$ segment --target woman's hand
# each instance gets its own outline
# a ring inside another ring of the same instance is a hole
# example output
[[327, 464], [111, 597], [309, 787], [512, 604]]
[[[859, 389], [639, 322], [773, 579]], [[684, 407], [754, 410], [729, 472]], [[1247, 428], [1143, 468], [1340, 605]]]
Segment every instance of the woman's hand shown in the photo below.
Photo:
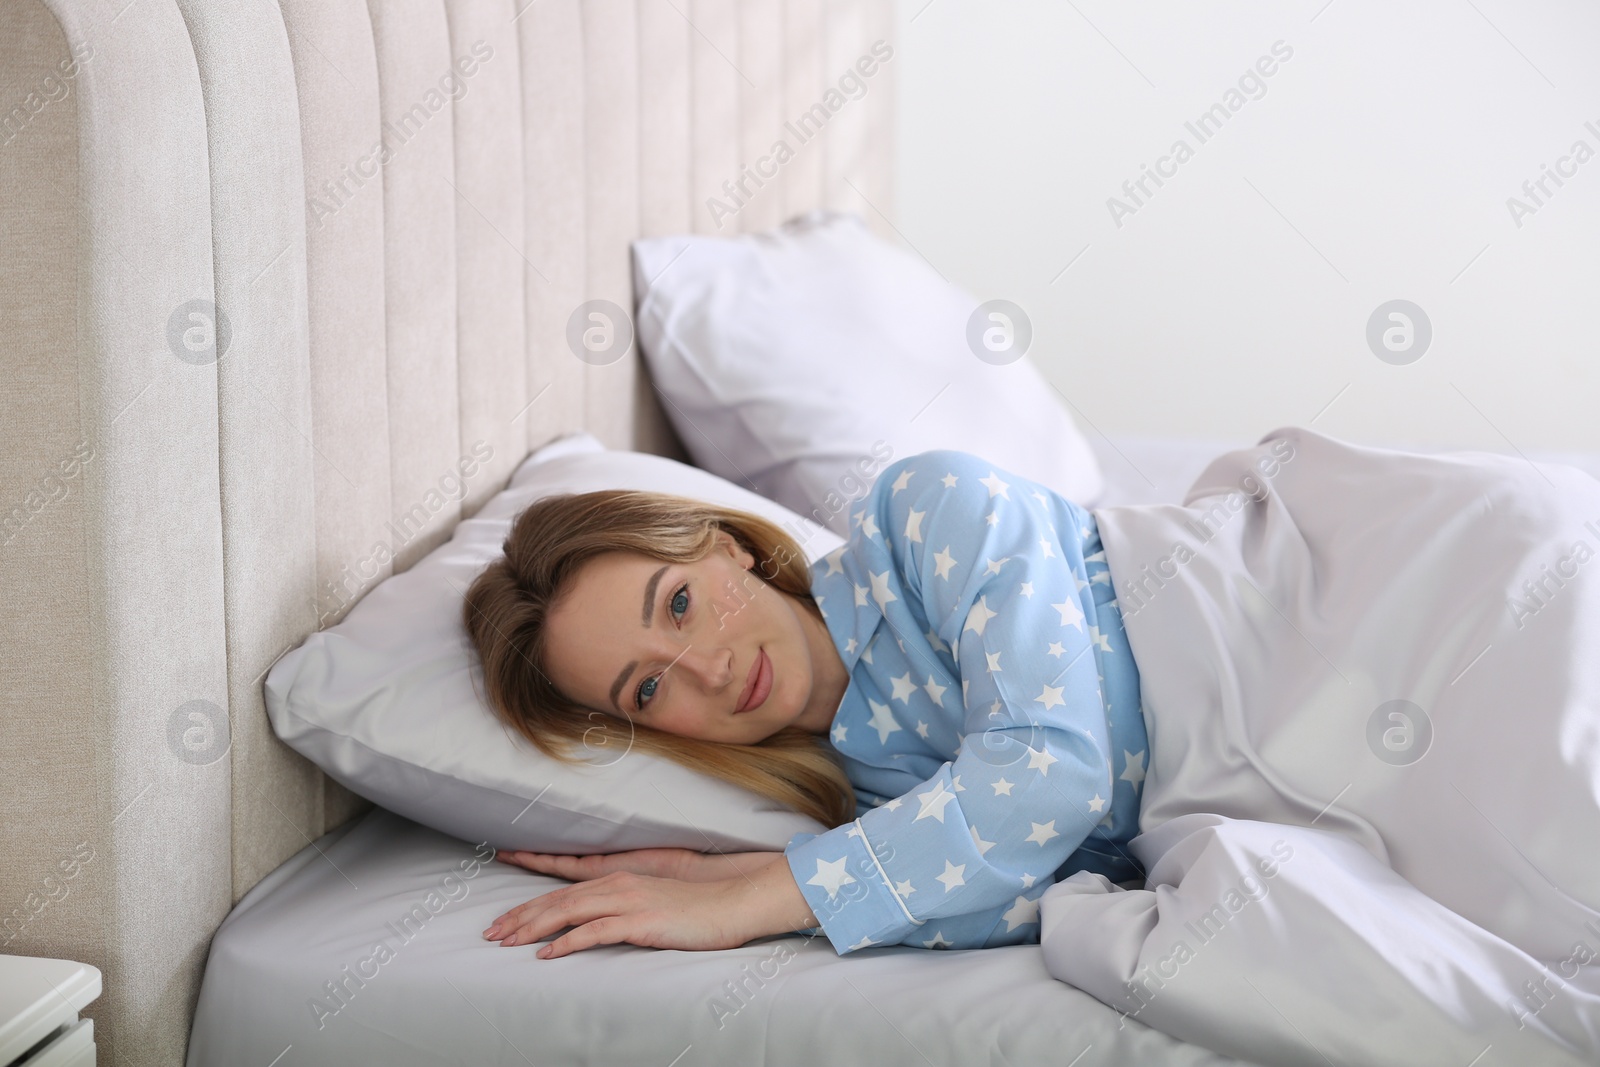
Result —
[[648, 947], [699, 950], [735, 948], [760, 935], [759, 920], [753, 913], [752, 883], [743, 876], [707, 882], [693, 882], [616, 870], [539, 896], [498, 917], [483, 934], [505, 947], [531, 943], [569, 926], [572, 930], [535, 953], [541, 958], [553, 958], [596, 945], [626, 942]]
[[708, 882], [747, 875], [781, 856], [782, 852], [757, 852], [708, 854], [681, 848], [647, 848], [606, 854], [596, 854], [583, 856], [499, 850], [496, 854], [498, 860], [539, 873], [577, 882], [597, 879], [611, 873], [624, 872], [692, 882]]

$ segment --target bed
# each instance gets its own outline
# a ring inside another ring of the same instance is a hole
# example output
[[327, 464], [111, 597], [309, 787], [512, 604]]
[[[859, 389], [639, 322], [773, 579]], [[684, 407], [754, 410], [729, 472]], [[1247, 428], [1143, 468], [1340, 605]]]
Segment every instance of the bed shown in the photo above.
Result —
[[[1240, 1062], [1153, 1030], [1046, 974], [1035, 945], [941, 953], [898, 945], [842, 960], [823, 937], [764, 937], [732, 951], [682, 952], [609, 945], [548, 963], [480, 939], [486, 922], [514, 904], [566, 883], [494, 862], [479, 870], [475, 848], [380, 808], [306, 847], [252, 890], [222, 925], [212, 943], [189, 1050], [189, 1064], [246, 1062], [332, 1064], [379, 1057], [396, 1067], [436, 1063], [809, 1064], [830, 1060], [885, 1063], [1142, 1063], [1203, 1064]], [[1108, 478], [1107, 499], [1174, 498], [1220, 446], [1216, 441], [1102, 440], [1096, 448]], [[379, 963], [379, 941], [393, 949], [393, 957]], [[444, 893], [439, 879], [452, 871], [458, 877]], [[413, 909], [436, 890], [432, 908]]]
[[[548, 962], [482, 941], [478, 933], [490, 918], [563, 882], [481, 859], [489, 853], [380, 808], [308, 846], [249, 892], [213, 939], [189, 1051], [189, 1063], [240, 1062], [337, 1063], [379, 1055], [397, 1067], [438, 1063], [725, 1063], [810, 1064], [828, 1059], [885, 1063], [1245, 1063], [1164, 1034], [1049, 975], [1034, 945], [947, 952], [895, 945], [840, 959], [824, 939], [799, 934], [761, 938], [735, 950], [690, 953], [611, 945]], [[1175, 502], [1213, 457], [1244, 442], [1134, 436], [1091, 442], [1106, 477], [1103, 504]], [[1538, 453], [1532, 459], [1600, 470], [1600, 456]]]

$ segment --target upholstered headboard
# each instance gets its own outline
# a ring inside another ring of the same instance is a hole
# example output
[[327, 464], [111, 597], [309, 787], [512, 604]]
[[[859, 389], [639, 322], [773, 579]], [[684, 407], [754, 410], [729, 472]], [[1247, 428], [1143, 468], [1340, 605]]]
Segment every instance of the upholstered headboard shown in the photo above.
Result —
[[631, 307], [628, 241], [639, 235], [753, 231], [815, 206], [855, 211], [888, 234], [894, 62], [838, 85], [878, 38], [894, 43], [887, 0], [0, 0], [0, 588], [5, 862], [0, 868], [0, 952], [79, 959], [102, 968], [106, 991], [92, 1009], [104, 1064], [180, 1064], [210, 936], [232, 905], [278, 863], [366, 806], [272, 736], [260, 688], [267, 667], [392, 572], [409, 567], [501, 487], [530, 448], [579, 428], [614, 446], [683, 457], [635, 350], [612, 363], [580, 359], [568, 343], [568, 319], [590, 299]]

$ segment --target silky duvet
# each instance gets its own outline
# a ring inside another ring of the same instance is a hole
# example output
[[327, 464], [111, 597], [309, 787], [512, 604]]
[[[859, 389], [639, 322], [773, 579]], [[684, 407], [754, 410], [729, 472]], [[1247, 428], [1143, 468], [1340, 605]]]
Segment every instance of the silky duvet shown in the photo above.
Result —
[[1132, 852], [1149, 873], [1145, 889], [1126, 889], [1083, 871], [1054, 885], [1040, 900], [1041, 949], [1047, 971], [1139, 1022], [1218, 1052], [1266, 1064], [1592, 1064], [1600, 1062], [1600, 547], [1600, 481], [1571, 467], [1488, 453], [1422, 454], [1357, 446], [1293, 426], [1213, 460], [1179, 503], [1094, 509], [1140, 676], [1151, 755]]

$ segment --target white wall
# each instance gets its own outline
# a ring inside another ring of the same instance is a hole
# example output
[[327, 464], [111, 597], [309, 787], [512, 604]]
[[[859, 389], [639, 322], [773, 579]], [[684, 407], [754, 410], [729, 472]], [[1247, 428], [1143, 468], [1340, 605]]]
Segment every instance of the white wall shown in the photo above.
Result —
[[[982, 298], [1008, 298], [1027, 310], [1036, 334], [1029, 355], [1100, 432], [1252, 441], [1277, 425], [1298, 424], [1357, 441], [1529, 450], [1600, 450], [1600, 366], [1596, 342], [1600, 292], [1600, 5], [1572, 0], [1469, 0], [1213, 3], [1010, 0], [901, 0], [894, 42], [899, 104], [896, 224], [906, 240], [944, 275]], [[1423, 357], [1403, 366], [1381, 361], [1367, 345], [1366, 322], [1379, 305], [1396, 297], [1414, 301], [1430, 318], [1434, 337]], [[1281, 40], [1292, 53], [1204, 144], [1187, 127]], [[1183, 139], [1195, 152], [1139, 206], [1121, 189]], [[1583, 163], [1538, 205], [1521, 190], [1581, 142], [1596, 156]], [[1117, 226], [1107, 205], [1114, 195], [1136, 209]], [[1536, 210], [1516, 224], [1506, 201], [1516, 195]]]

